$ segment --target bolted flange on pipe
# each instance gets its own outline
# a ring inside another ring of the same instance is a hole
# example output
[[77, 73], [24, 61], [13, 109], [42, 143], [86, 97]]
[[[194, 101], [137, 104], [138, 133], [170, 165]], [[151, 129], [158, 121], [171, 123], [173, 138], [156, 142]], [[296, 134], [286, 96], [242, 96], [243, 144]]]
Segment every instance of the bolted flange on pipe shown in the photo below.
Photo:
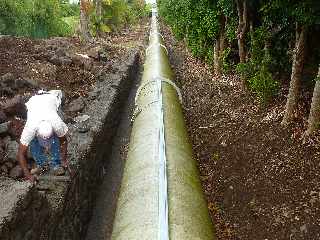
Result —
[[136, 94], [136, 107], [132, 118], [133, 124], [127, 159], [125, 166], [116, 212], [112, 236], [112, 240], [211, 240], [215, 239], [213, 227], [210, 219], [206, 202], [203, 195], [197, 167], [188, 138], [181, 105], [181, 94], [173, 81], [174, 75], [171, 69], [168, 57], [168, 53], [158, 27], [156, 11], [153, 11], [149, 41], [141, 84]]

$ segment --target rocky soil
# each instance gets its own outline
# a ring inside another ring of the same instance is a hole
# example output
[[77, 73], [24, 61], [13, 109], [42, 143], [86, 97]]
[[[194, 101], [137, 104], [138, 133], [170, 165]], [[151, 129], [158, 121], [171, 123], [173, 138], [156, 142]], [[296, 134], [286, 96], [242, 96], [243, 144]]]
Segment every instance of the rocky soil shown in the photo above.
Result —
[[250, 94], [242, 91], [238, 77], [232, 74], [219, 77], [214, 76], [210, 66], [191, 56], [184, 44], [175, 40], [170, 29], [163, 25], [163, 34], [170, 54], [170, 60], [183, 94], [185, 116], [195, 155], [198, 162], [204, 191], [207, 199], [211, 217], [216, 229], [217, 239], [267, 240], [310, 239], [320, 239], [320, 166], [319, 133], [311, 139], [304, 141], [302, 137], [305, 127], [311, 93], [305, 92], [297, 113], [295, 123], [288, 130], [280, 126], [285, 105], [287, 87], [283, 88], [275, 100], [266, 107], [261, 106]]
[[[74, 117], [80, 113], [90, 101], [95, 99], [98, 93], [94, 91], [94, 84], [103, 80], [106, 74], [115, 73], [119, 70], [116, 63], [126, 59], [128, 49], [139, 46], [143, 50], [142, 43], [144, 39], [145, 23], [138, 25], [132, 29], [127, 29], [117, 34], [111, 35], [105, 39], [97, 41], [91, 44], [84, 44], [77, 38], [55, 38], [44, 40], [35, 40], [5, 36], [0, 36], [0, 176], [8, 176], [17, 179], [22, 177], [22, 172], [16, 158], [19, 139], [26, 117], [26, 111], [24, 103], [34, 94], [39, 90], [61, 89], [65, 95], [65, 101], [63, 107], [65, 114], [65, 121], [70, 124], [81, 120]], [[30, 168], [33, 162], [29, 154]]]

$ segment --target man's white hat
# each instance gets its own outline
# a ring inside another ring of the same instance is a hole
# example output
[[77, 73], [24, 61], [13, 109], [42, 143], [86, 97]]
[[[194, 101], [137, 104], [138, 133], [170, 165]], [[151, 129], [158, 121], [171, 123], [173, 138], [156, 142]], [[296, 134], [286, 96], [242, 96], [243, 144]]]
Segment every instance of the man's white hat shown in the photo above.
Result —
[[49, 138], [53, 135], [53, 129], [51, 123], [47, 121], [41, 121], [39, 124], [37, 134], [38, 136], [44, 139], [48, 139]]

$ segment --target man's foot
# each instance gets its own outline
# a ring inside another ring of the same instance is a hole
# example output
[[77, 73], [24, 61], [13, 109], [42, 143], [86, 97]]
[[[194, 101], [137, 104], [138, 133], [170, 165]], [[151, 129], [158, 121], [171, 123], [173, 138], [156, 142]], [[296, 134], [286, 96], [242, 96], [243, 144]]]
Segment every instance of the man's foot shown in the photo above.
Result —
[[31, 175], [38, 175], [41, 171], [42, 170], [38, 167], [34, 167], [36, 168], [32, 168], [30, 171]]
[[59, 166], [58, 167], [54, 167], [52, 173], [53, 171], [53, 175], [58, 176], [60, 176], [65, 175], [65, 171], [63, 167]]
[[31, 175], [40, 175], [46, 172], [47, 170], [48, 172], [48, 166], [44, 165], [45, 166], [37, 166], [31, 169], [30, 171]]

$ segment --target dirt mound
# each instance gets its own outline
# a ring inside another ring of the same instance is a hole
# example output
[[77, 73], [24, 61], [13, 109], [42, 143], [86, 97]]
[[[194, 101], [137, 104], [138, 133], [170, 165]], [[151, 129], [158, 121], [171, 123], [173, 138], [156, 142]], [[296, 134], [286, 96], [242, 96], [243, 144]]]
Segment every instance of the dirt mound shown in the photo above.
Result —
[[98, 92], [94, 93], [94, 85], [100, 81], [105, 81], [107, 75], [111, 73], [120, 73], [122, 65], [118, 63], [127, 61], [129, 50], [138, 47], [143, 47], [142, 43], [144, 39], [147, 23], [141, 23], [133, 29], [126, 29], [119, 33], [115, 34], [111, 34], [108, 38], [97, 40], [93, 43], [89, 44], [82, 43], [78, 38], [62, 38], [60, 37], [42, 40], [33, 40], [25, 38], [6, 36], [0, 36], [0, 144], [0, 153], [2, 153], [0, 159], [0, 176], [6, 176], [17, 177], [16, 171], [10, 174], [11, 170], [15, 168], [17, 164], [16, 155], [19, 138], [26, 116], [26, 110], [24, 104], [30, 97], [39, 90], [61, 89], [66, 97], [62, 108], [66, 110], [65, 121], [70, 122], [77, 114], [83, 110], [88, 101], [94, 100], [97, 96]]
[[213, 76], [210, 67], [190, 55], [183, 44], [175, 41], [169, 29], [163, 26], [166, 45], [169, 49], [171, 62], [183, 92], [185, 115], [195, 154], [198, 161], [204, 191], [206, 195], [211, 216], [216, 228], [218, 239], [319, 239], [320, 229], [320, 165], [319, 136], [305, 143], [301, 139], [307, 114], [306, 109], [301, 105], [298, 113], [299, 121], [291, 130], [285, 130], [280, 125], [285, 104], [285, 95], [281, 94], [274, 102], [265, 108], [260, 105], [253, 97], [241, 91], [240, 80], [233, 75], [224, 76], [220, 78]]

